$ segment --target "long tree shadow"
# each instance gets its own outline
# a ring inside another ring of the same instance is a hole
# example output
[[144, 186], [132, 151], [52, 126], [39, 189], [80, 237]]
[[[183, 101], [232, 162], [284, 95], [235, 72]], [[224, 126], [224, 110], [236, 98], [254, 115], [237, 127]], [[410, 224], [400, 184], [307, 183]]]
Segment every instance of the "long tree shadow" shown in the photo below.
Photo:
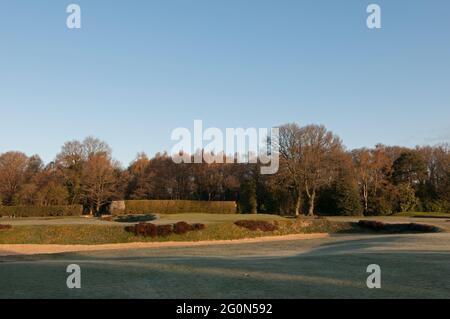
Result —
[[[406, 240], [402, 235], [351, 239], [345, 238], [337, 242], [324, 242], [303, 252], [294, 252], [290, 255], [265, 257], [257, 254], [255, 250], [261, 249], [261, 244], [231, 246], [186, 248], [181, 250], [166, 249], [64, 254], [53, 256], [41, 256], [0, 264], [0, 280], [9, 290], [0, 289], [0, 296], [39, 298], [43, 296], [52, 298], [241, 298], [450, 298], [448, 275], [450, 271], [450, 252], [437, 250], [405, 251], [371, 251], [385, 244]], [[80, 264], [83, 272], [83, 290], [78, 292], [69, 292], [65, 286], [65, 267], [72, 263]], [[366, 285], [367, 265], [376, 263], [382, 267], [384, 287], [380, 290], [369, 290]], [[295, 245], [296, 241], [281, 243], [264, 243], [264, 250], [279, 249], [283, 245]], [[255, 256], [248, 255], [249, 250], [254, 250]]]
[[[0, 289], [0, 297], [53, 298], [221, 298], [413, 298], [449, 298], [450, 292], [444, 287], [445, 276], [449, 270], [450, 254], [440, 252], [422, 253], [370, 254], [346, 255], [332, 257], [328, 256], [297, 256], [265, 259], [261, 257], [237, 259], [207, 257], [181, 258], [139, 257], [132, 260], [122, 260], [99, 258], [82, 259], [76, 254], [72, 254], [64, 259], [49, 261], [0, 264], [0, 280], [6, 289]], [[83, 289], [78, 292], [69, 291], [65, 286], [66, 266], [72, 263], [78, 263], [82, 269]], [[366, 276], [366, 267], [371, 263], [381, 264], [383, 271], [383, 289], [379, 291], [368, 290], [365, 284]]]
[[158, 217], [158, 216], [154, 214], [147, 214], [145, 215], [128, 215], [120, 216], [114, 219], [115, 222], [122, 223], [133, 223], [146, 222], [153, 221], [159, 218]]

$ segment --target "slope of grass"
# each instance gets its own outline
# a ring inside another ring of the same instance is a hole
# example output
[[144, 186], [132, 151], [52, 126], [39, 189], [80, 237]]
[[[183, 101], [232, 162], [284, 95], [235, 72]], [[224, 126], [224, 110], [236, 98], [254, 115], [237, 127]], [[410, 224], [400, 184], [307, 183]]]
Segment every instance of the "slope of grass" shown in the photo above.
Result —
[[294, 234], [309, 233], [322, 233], [343, 231], [350, 230], [353, 226], [349, 223], [335, 222], [331, 222], [324, 220], [318, 220], [307, 222], [283, 220], [274, 222], [278, 226], [278, 230], [272, 232], [252, 231], [234, 225], [233, 222], [215, 223], [208, 225], [205, 230], [195, 231], [182, 235], [173, 234], [166, 237], [149, 238], [139, 237], [125, 231], [123, 226], [107, 225], [47, 225], [25, 226], [16, 226], [11, 229], [0, 231], [0, 244], [60, 244], [64, 245], [75, 244], [84, 244], [89, 245], [115, 243], [144, 242], [187, 241], [225, 240]]
[[181, 214], [160, 214], [160, 220], [175, 221], [183, 220], [189, 223], [196, 222], [207, 223], [211, 223], [234, 222], [240, 220], [255, 220], [278, 221], [287, 221], [288, 219], [277, 215], [259, 214], [215, 214], [193, 213], [185, 213]]

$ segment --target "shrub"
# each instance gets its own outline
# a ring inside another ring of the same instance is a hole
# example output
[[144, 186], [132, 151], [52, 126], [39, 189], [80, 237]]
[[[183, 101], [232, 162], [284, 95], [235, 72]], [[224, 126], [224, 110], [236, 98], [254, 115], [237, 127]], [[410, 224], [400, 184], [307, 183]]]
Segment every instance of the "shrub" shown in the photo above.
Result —
[[12, 226], [10, 225], [4, 225], [0, 224], [0, 231], [3, 230], [8, 230], [12, 228]]
[[112, 211], [112, 213], [116, 215], [125, 214], [165, 214], [188, 213], [199, 213], [222, 214], [236, 214], [236, 203], [232, 201], [199, 201], [177, 200], [127, 200], [125, 203], [125, 209]]
[[153, 224], [149, 223], [140, 223], [138, 224], [133, 226], [129, 226], [125, 227], [125, 230], [132, 233], [137, 236], [152, 237], [156, 237], [158, 234], [157, 226]]
[[401, 212], [409, 212], [414, 211], [418, 203], [418, 199], [416, 197], [414, 188], [408, 184], [404, 183], [397, 186], [398, 190], [398, 210]]
[[136, 227], [136, 231], [137, 235], [141, 235], [149, 237], [155, 237], [158, 235], [158, 231], [156, 226], [154, 224], [146, 223], [139, 223]]
[[75, 205], [71, 206], [14, 206], [0, 206], [0, 217], [45, 217], [68, 216], [78, 216], [82, 215], [83, 211], [83, 207], [80, 205]]
[[165, 237], [171, 235], [173, 232], [173, 226], [171, 225], [158, 225], [157, 228], [157, 235], [161, 237]]
[[192, 230], [192, 226], [185, 222], [178, 222], [180, 223], [176, 223], [173, 227], [173, 232], [176, 234], [184, 234]]
[[236, 221], [235, 224], [236, 226], [248, 229], [252, 231], [256, 231], [259, 230], [265, 232], [270, 232], [278, 230], [277, 226], [269, 222], [265, 221], [246, 220], [242, 220], [240, 221]]
[[199, 223], [195, 223], [191, 225], [192, 229], [192, 230], [197, 231], [206, 229], [206, 225], [204, 224]]
[[366, 215], [390, 215], [396, 212], [397, 208], [397, 203], [399, 196], [397, 187], [391, 184], [387, 184], [384, 188], [379, 189], [376, 195], [369, 198], [369, 210]]
[[150, 237], [154, 238], [159, 236], [160, 237], [165, 237], [170, 235], [174, 233], [181, 235], [186, 233], [190, 231], [196, 231], [205, 229], [207, 227], [203, 224], [193, 224], [191, 225], [185, 222], [180, 222], [173, 225], [156, 225], [149, 223], [143, 223], [143, 222], [133, 226], [129, 226], [125, 227], [125, 231], [133, 234], [137, 236]]
[[126, 232], [133, 233], [136, 235], [136, 226], [127, 226], [124, 228]]
[[423, 201], [419, 210], [423, 212], [435, 212], [446, 213], [450, 212], [450, 205], [448, 201], [437, 199], [439, 200], [423, 200]]

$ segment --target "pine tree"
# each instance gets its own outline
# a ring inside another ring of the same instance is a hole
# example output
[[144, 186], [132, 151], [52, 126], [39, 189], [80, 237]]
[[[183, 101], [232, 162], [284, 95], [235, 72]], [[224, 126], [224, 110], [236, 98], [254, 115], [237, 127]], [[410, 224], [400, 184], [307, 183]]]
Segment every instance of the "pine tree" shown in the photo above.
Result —
[[241, 213], [244, 213], [257, 214], [257, 203], [256, 186], [254, 182], [252, 181], [246, 181], [248, 182], [244, 182], [241, 186], [239, 204], [239, 209]]
[[331, 198], [332, 202], [332, 206], [334, 206], [335, 214], [339, 215], [350, 216], [357, 216], [362, 215], [363, 209], [361, 201], [357, 184], [352, 175], [347, 172], [341, 172], [332, 187]]

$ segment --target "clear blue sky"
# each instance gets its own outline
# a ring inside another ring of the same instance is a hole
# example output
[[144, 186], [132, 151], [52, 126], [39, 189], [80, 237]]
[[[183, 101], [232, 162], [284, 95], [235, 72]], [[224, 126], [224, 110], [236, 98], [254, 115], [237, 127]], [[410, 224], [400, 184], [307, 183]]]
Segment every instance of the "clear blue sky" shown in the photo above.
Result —
[[[288, 122], [323, 124], [341, 136], [348, 148], [372, 146], [378, 143], [407, 145], [432, 144], [450, 141], [450, 4], [449, 0], [409, 1], [235, 0], [113, 0], [42, 0], [38, 1], [2, 0], [0, 7], [0, 152], [19, 150], [30, 154], [39, 153], [46, 162], [52, 160], [65, 141], [92, 135], [105, 139], [112, 147], [116, 158], [127, 164], [142, 150], [150, 154], [171, 148], [174, 144], [170, 139], [171, 130], [180, 126], [191, 128], [195, 119], [202, 119], [207, 127], [269, 127]], [[382, 29], [374, 31], [366, 28], [366, 5], [377, 2], [382, 8]], [[66, 29], [66, 5], [78, 3], [82, 10], [82, 29], [75, 31]]]

